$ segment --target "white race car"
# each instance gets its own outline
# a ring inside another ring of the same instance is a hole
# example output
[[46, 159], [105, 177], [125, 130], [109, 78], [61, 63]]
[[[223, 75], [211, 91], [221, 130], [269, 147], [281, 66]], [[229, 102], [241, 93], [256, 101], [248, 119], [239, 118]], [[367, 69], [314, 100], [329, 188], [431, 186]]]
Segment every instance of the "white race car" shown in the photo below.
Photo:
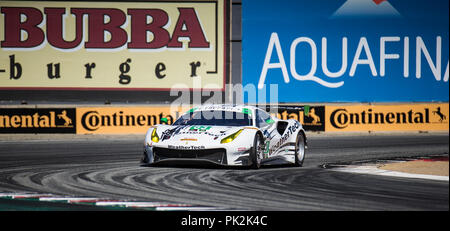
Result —
[[271, 116], [265, 111], [253, 106], [219, 105], [207, 105], [192, 109], [180, 117], [171, 125], [162, 124], [153, 126], [147, 131], [143, 158], [140, 160], [144, 164], [151, 164], [165, 162], [208, 162], [221, 165], [236, 166], [250, 166], [255, 169], [265, 164], [293, 164], [301, 167], [305, 159], [306, 137], [305, 132], [300, 122], [291, 119], [287, 120], [281, 120]]

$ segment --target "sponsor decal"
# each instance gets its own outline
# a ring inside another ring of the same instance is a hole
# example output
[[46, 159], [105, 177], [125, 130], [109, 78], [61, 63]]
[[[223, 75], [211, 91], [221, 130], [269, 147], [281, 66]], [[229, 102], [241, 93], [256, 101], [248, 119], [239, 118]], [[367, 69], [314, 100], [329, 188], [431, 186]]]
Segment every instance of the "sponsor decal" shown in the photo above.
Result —
[[163, 132], [161, 137], [161, 141], [163, 141], [167, 139], [169, 139], [174, 135], [176, 135], [180, 133], [180, 131], [186, 127], [186, 125], [182, 125], [178, 126], [172, 129], [168, 129]]
[[207, 131], [212, 128], [210, 127], [212, 126], [195, 126], [179, 125], [174, 128], [163, 131], [161, 137], [161, 141], [167, 140], [169, 139], [175, 135], [207, 135], [213, 137], [214, 137], [215, 140], [220, 137], [225, 135], [225, 133], [221, 131], [220, 134], [215, 134]]
[[185, 150], [198, 150], [205, 149], [205, 146], [189, 146], [173, 145], [168, 145], [169, 150], [170, 149]]
[[198, 141], [198, 139], [192, 138], [184, 138], [180, 139], [180, 141]]
[[40, 109], [32, 108], [0, 108], [0, 133], [76, 133], [76, 112], [75, 108], [38, 108]]
[[204, 132], [209, 130], [210, 128], [211, 130], [211, 126], [191, 126], [189, 129], [189, 131], [193, 131]]
[[268, 139], [270, 140], [271, 139], [276, 135], [275, 130], [276, 132], [276, 127], [272, 127], [272, 128], [269, 132], [268, 128], [267, 130], [264, 130], [262, 131], [264, 136]]
[[240, 152], [244, 152], [249, 150], [249, 148], [245, 147], [241, 147], [237, 148], [237, 151]]
[[171, 111], [169, 107], [110, 107], [101, 108], [81, 107], [76, 109], [77, 111], [77, 134], [120, 134], [145, 133], [152, 125], [160, 124], [161, 118], [166, 118], [168, 124], [172, 124], [178, 117], [180, 113], [179, 111]]
[[449, 104], [412, 104], [410, 105], [359, 105], [337, 106], [326, 106], [326, 116], [327, 120], [326, 127], [326, 131], [409, 131], [448, 130], [448, 122]]
[[[276, 154], [279, 149], [286, 145], [290, 145], [291, 144], [285, 142], [291, 137], [291, 135], [295, 133], [300, 126], [299, 122], [297, 122], [292, 125], [291, 125], [285, 130], [284, 134], [281, 134], [281, 138], [269, 149], [269, 156], [273, 154]], [[295, 143], [292, 144], [295, 145]]]
[[223, 90], [226, 80], [228, 52], [227, 42], [229, 19], [228, 0], [206, 1], [177, 1], [105, 2], [67, 1], [0, 1], [0, 89], [36, 89], [105, 90], [147, 90], [168, 91], [173, 87], [179, 89], [204, 89]]

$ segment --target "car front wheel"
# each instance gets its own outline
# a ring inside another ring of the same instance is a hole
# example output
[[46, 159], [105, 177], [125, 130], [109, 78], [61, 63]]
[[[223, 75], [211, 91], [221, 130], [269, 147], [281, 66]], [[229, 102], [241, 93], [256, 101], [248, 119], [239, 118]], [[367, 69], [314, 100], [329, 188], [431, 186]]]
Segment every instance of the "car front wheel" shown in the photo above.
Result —
[[250, 153], [250, 158], [252, 163], [251, 166], [254, 169], [259, 169], [261, 165], [262, 155], [262, 148], [261, 143], [262, 145], [260, 134], [257, 134], [254, 139], [253, 146], [253, 147]]
[[304, 165], [303, 164], [305, 157], [305, 139], [303, 135], [304, 134], [299, 133], [297, 137], [295, 149], [295, 165], [300, 167]]

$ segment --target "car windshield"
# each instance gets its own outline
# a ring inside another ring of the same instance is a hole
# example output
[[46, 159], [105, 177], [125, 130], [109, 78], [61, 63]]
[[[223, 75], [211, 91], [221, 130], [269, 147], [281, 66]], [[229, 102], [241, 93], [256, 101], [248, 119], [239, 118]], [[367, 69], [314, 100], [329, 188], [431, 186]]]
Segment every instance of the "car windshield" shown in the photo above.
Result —
[[252, 126], [252, 118], [247, 113], [243, 113], [230, 111], [196, 111], [187, 113], [182, 116], [176, 121], [175, 121], [173, 125], [205, 125], [226, 126]]

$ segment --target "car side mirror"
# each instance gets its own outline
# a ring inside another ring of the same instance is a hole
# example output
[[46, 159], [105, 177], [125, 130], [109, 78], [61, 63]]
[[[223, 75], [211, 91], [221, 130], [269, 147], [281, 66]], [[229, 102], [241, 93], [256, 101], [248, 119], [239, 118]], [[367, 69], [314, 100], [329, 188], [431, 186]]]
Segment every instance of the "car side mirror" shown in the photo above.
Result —
[[267, 119], [265, 122], [268, 124], [273, 124], [275, 121], [270, 118], [271, 119]]
[[161, 124], [168, 124], [168, 119], [166, 118], [161, 118], [160, 121]]

